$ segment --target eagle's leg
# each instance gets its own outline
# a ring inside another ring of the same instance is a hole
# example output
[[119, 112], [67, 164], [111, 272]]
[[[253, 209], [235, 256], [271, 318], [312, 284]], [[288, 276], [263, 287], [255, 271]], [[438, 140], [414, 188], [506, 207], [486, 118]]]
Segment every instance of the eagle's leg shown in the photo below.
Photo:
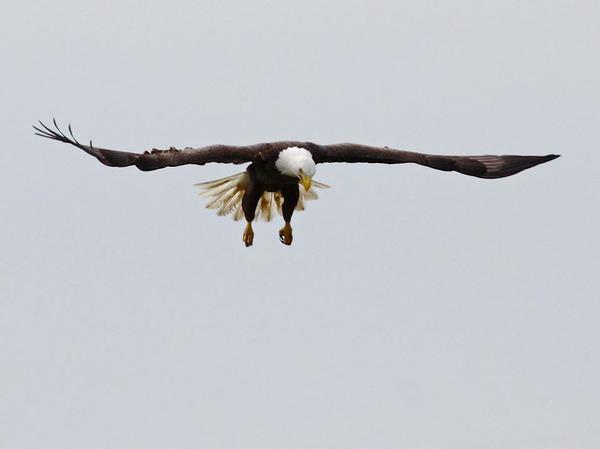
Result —
[[248, 183], [242, 199], [242, 207], [247, 223], [243, 235], [243, 242], [247, 248], [253, 244], [254, 233], [252, 227], [252, 221], [254, 220], [257, 206], [259, 201], [264, 191], [256, 185], [251, 179]]
[[293, 186], [282, 189], [282, 193], [284, 200], [282, 207], [282, 211], [285, 223], [284, 227], [279, 230], [279, 237], [281, 242], [286, 245], [291, 245], [293, 240], [291, 221], [292, 216], [299, 199], [299, 192], [298, 183]]

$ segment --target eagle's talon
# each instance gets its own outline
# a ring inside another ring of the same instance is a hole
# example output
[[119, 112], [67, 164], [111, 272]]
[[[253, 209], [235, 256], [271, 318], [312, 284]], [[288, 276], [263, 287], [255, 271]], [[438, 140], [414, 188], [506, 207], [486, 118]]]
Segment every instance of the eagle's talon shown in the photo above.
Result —
[[279, 238], [281, 242], [282, 243], [288, 246], [291, 245], [293, 240], [292, 229], [291, 225], [287, 222], [283, 228], [279, 230]]
[[252, 246], [253, 243], [254, 233], [250, 222], [247, 224], [243, 234], [243, 241], [246, 247]]

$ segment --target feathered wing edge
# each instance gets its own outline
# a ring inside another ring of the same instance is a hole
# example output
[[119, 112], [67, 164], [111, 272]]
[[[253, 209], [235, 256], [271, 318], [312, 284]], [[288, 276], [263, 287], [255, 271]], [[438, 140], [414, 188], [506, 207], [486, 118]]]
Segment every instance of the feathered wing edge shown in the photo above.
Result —
[[69, 137], [59, 127], [55, 119], [53, 119], [54, 130], [40, 121], [39, 123], [40, 127], [34, 125], [35, 134], [39, 136], [64, 143], [68, 143], [81, 149], [90, 155], [96, 158], [102, 163], [108, 166], [117, 167], [122, 167], [135, 165], [142, 154], [127, 152], [123, 151], [106, 149], [93, 146], [92, 140], [89, 141], [89, 145], [85, 145], [79, 142], [74, 136], [70, 123], [68, 126]]
[[556, 159], [560, 156], [552, 154], [544, 156], [522, 156], [512, 155], [498, 156], [490, 155], [462, 157], [455, 159], [474, 161], [485, 166], [485, 171], [481, 172], [478, 168], [474, 168], [474, 173], [470, 173], [472, 169], [468, 168], [473, 164], [461, 164], [461, 160], [457, 162], [457, 167], [462, 168], [466, 165], [470, 166], [458, 171], [468, 175], [477, 176], [486, 179], [495, 179], [510, 176], [543, 163]]
[[[241, 220], [244, 216], [242, 205], [242, 200], [248, 180], [248, 176], [247, 172], [242, 172], [231, 176], [211, 181], [195, 184], [201, 191], [199, 195], [211, 198], [205, 207], [209, 209], [216, 209], [219, 216], [223, 216], [231, 214], [233, 219], [237, 221]], [[283, 197], [280, 192], [265, 192], [259, 201], [256, 211], [256, 219], [261, 219], [267, 222], [271, 221], [277, 214], [282, 215], [282, 211]], [[306, 201], [318, 199], [318, 196], [312, 187], [308, 192], [304, 190], [303, 186], [300, 186], [300, 195], [296, 210], [300, 211], [304, 210]], [[329, 188], [328, 185], [313, 180], [312, 186], [319, 188]]]

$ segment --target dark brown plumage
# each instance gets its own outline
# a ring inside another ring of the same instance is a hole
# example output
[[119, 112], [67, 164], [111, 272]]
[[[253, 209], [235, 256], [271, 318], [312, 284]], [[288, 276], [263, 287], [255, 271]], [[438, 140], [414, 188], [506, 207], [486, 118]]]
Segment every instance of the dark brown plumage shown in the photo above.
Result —
[[[254, 220], [257, 209], [266, 192], [275, 193], [272, 197], [283, 215], [287, 226], [279, 232], [283, 243], [292, 244], [290, 221], [292, 214], [302, 197], [302, 192], [299, 188], [299, 176], [280, 173], [275, 165], [283, 150], [296, 147], [307, 150], [312, 158], [311, 163], [377, 163], [390, 164], [413, 163], [443, 171], [454, 171], [467, 175], [487, 179], [506, 177], [559, 157], [558, 155], [534, 156], [505, 155], [461, 156], [434, 155], [349, 143], [326, 145], [297, 141], [282, 141], [245, 146], [217, 145], [196, 148], [153, 150], [137, 153], [95, 147], [90, 140], [89, 145], [81, 144], [74, 136], [69, 125], [69, 136], [62, 132], [54, 120], [54, 130], [41, 122], [39, 127], [34, 126], [37, 135], [76, 146], [106, 165], [116, 167], [136, 166], [140, 170], [147, 171], [189, 164], [203, 165], [209, 163], [230, 163], [235, 164], [250, 163], [245, 176], [227, 178], [222, 181], [235, 182], [234, 190], [228, 190], [227, 203], [222, 204], [226, 214], [235, 208], [239, 199], [248, 224], [244, 239], [246, 246], [251, 245], [253, 235], [250, 223]], [[208, 184], [215, 190], [231, 184]], [[306, 192], [308, 198], [311, 183], [309, 179]], [[283, 206], [277, 199], [283, 196]]]

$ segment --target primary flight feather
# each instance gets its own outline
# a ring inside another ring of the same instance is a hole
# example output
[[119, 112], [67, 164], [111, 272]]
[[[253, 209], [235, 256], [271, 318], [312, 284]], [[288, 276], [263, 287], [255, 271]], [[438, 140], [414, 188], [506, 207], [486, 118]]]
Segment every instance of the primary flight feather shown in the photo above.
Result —
[[283, 216], [285, 225], [279, 232], [280, 241], [286, 245], [292, 244], [291, 220], [294, 210], [304, 210], [304, 201], [317, 198], [313, 187], [326, 188], [326, 185], [313, 180], [316, 170], [316, 164], [340, 162], [351, 163], [379, 163], [388, 164], [413, 163], [444, 171], [454, 171], [467, 175], [487, 179], [503, 178], [556, 158], [559, 155], [531, 156], [505, 155], [461, 156], [434, 155], [349, 143], [321, 145], [310, 142], [282, 141], [244, 146], [212, 145], [200, 148], [192, 148], [159, 150], [155, 149], [141, 153], [135, 153], [96, 147], [91, 142], [87, 145], [81, 143], [74, 137], [69, 124], [67, 136], [53, 120], [54, 129], [41, 122], [34, 128], [37, 135], [76, 146], [108, 166], [117, 167], [136, 166], [139, 170], [147, 171], [189, 164], [203, 165], [207, 163], [250, 163], [244, 172], [219, 180], [198, 184], [203, 194], [212, 198], [206, 207], [217, 209], [219, 215], [232, 214], [235, 220], [245, 218], [247, 223], [243, 235], [243, 241], [246, 246], [252, 246], [254, 235], [251, 223], [260, 216], [268, 222], [277, 212]]

